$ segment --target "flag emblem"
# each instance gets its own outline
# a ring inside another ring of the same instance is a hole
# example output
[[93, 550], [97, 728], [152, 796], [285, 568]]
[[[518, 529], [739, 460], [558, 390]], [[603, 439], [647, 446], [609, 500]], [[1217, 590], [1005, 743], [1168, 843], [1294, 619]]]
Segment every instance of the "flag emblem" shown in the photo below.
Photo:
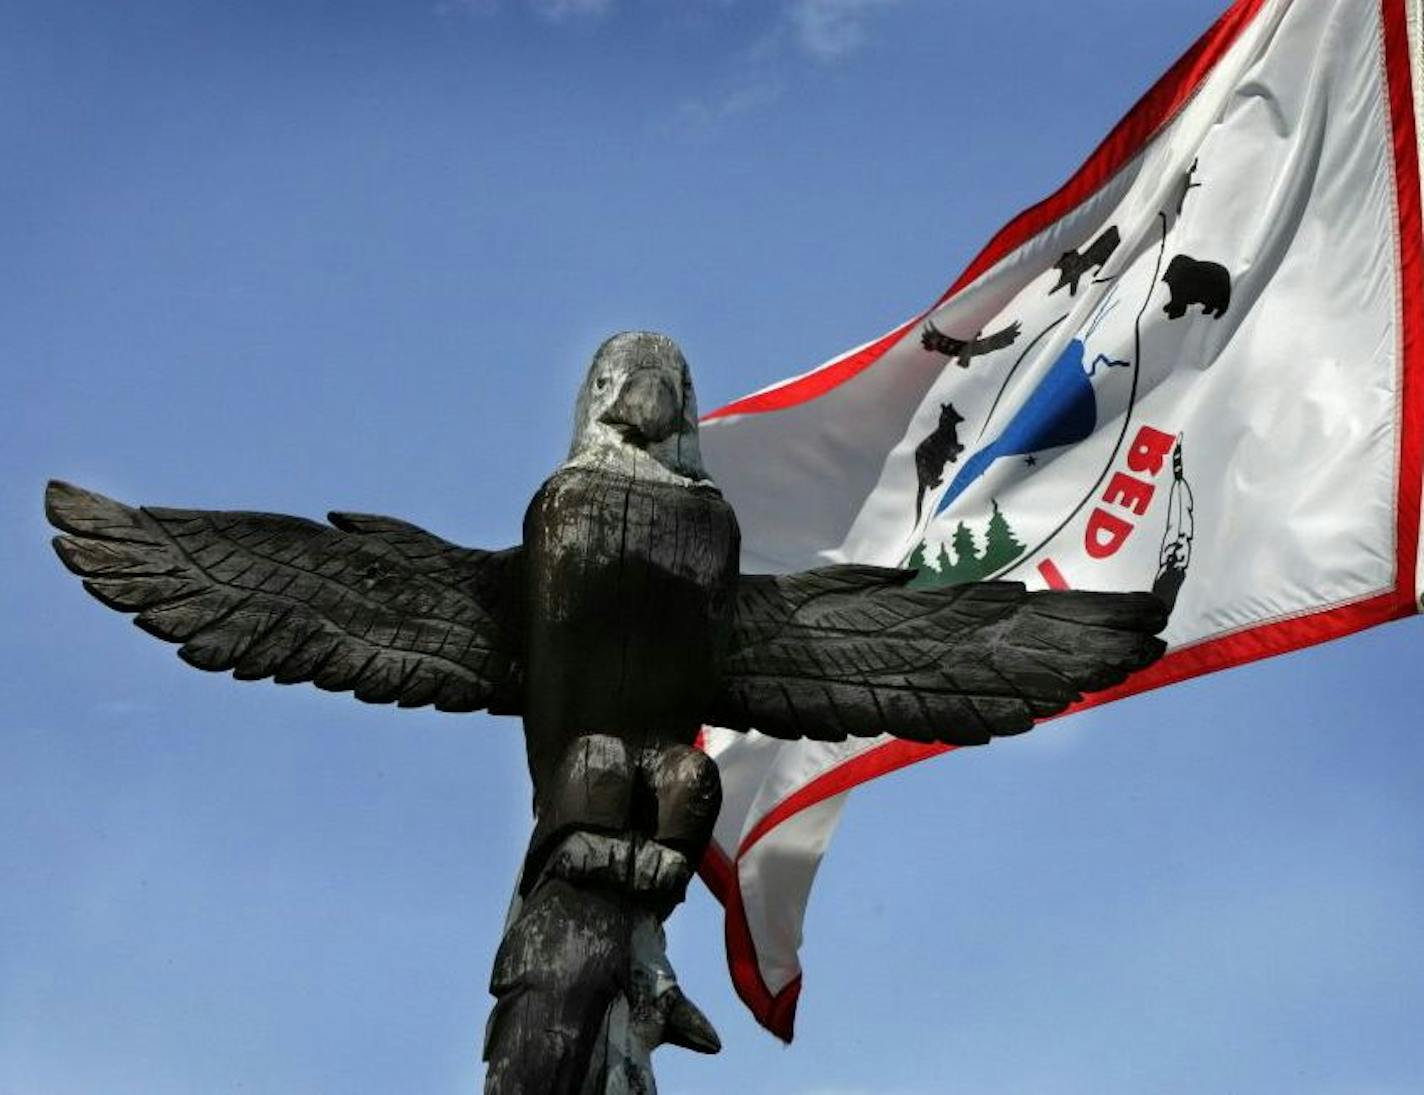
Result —
[[[1167, 431], [1140, 433], [1135, 447], [1152, 455], [1136, 461], [1150, 478], [1131, 478], [1132, 468], [1113, 473], [1113, 464], [1127, 442], [1137, 398], [1169, 377], [1182, 341], [1165, 326], [1219, 322], [1230, 309], [1232, 279], [1227, 265], [1173, 250], [1176, 238], [1186, 234], [1187, 197], [1206, 186], [1196, 158], [1153, 219], [1154, 234], [1132, 249], [1123, 247], [1123, 233], [1115, 223], [1102, 228], [1082, 250], [1070, 248], [1016, 301], [1025, 311], [991, 338], [954, 339], [927, 317], [921, 335], [921, 348], [995, 377], [998, 383], [972, 385], [965, 374], [946, 368], [932, 393], [940, 418], [915, 449], [915, 536], [904, 563], [918, 570], [927, 585], [1015, 576], [1031, 562], [1056, 585], [1064, 581], [1053, 555], [1054, 542], [1092, 501], [1105, 479], [1118, 484], [1113, 498], [1127, 514], [1101, 508], [1084, 530], [1089, 556], [1102, 559], [1116, 553], [1151, 507], [1167, 451], [1173, 451], [1176, 495], [1182, 492], [1180, 447], [1165, 450]], [[1059, 474], [1054, 461], [1115, 419], [1123, 424], [1112, 445], [1102, 447], [1098, 459], [1070, 477]], [[1005, 511], [1001, 496], [1014, 496], [1029, 516], [1016, 524]], [[1186, 567], [1173, 567], [1173, 601]], [[1159, 353], [1167, 359], [1144, 370], [1143, 363]], [[1018, 336], [1026, 327], [1035, 333], [1020, 345]], [[1156, 584], [1160, 575], [1149, 574], [1143, 584]], [[925, 496], [936, 498], [926, 515]]]

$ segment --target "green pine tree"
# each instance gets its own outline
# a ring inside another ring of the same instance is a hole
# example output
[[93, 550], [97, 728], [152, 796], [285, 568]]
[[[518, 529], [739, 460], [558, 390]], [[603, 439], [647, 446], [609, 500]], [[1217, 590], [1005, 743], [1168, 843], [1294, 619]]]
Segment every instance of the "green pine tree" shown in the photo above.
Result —
[[995, 499], [992, 504], [993, 510], [988, 522], [985, 537], [985, 548], [982, 559], [982, 575], [987, 576], [997, 572], [1018, 558], [1025, 550], [1024, 546], [1017, 538]]
[[942, 542], [939, 550], [938, 563], [939, 585], [946, 585], [953, 584], [952, 572], [953, 568], [953, 562], [948, 551]]
[[983, 580], [1002, 569], [1023, 554], [1025, 549], [994, 500], [992, 513], [982, 534], [984, 549], [981, 555], [975, 530], [961, 520], [951, 538], [953, 556], [948, 545], [941, 542], [934, 560], [927, 541], [921, 541], [904, 564], [906, 568], [916, 570], [916, 575], [909, 584], [919, 588], [945, 587]]
[[941, 549], [938, 559], [938, 568], [930, 562], [930, 555], [927, 541], [921, 541], [905, 562], [904, 567], [916, 571], [915, 577], [910, 580], [909, 585], [915, 588], [933, 588], [945, 585], [944, 568], [947, 561]]
[[962, 520], [958, 525], [952, 537], [955, 559], [953, 566], [948, 573], [955, 584], [977, 580], [982, 575], [982, 565], [972, 530]]

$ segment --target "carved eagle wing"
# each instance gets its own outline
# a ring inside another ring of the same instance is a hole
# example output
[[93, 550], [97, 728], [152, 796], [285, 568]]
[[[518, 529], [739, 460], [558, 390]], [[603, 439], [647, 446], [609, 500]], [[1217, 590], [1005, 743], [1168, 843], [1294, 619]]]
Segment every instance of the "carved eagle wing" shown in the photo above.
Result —
[[731, 643], [710, 723], [738, 730], [754, 729], [776, 737], [830, 740], [887, 733], [913, 741], [971, 745], [1030, 729], [1036, 720], [1058, 713], [1086, 693], [1109, 687], [1158, 659], [1165, 647], [1154, 635], [1166, 625], [1167, 609], [1149, 593], [1029, 592], [1021, 583], [996, 581], [941, 588], [909, 588], [914, 571], [862, 566], [833, 566], [796, 574], [741, 576]]
[[47, 519], [65, 533], [53, 540], [60, 558], [98, 600], [119, 611], [137, 613], [136, 625], [162, 639], [182, 644], [178, 655], [201, 670], [230, 671], [242, 681], [270, 678], [281, 684], [308, 681], [327, 691], [351, 691], [362, 701], [465, 712], [488, 707], [501, 713], [519, 713], [520, 549], [492, 552], [458, 547], [400, 519], [333, 512], [329, 526], [295, 516], [129, 506], [56, 480], [48, 485], [45, 498]]

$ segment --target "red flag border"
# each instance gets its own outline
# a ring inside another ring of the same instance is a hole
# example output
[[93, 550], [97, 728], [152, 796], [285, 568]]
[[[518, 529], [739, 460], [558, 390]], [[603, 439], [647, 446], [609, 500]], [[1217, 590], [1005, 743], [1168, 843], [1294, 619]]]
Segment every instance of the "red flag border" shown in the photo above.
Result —
[[[1198, 676], [1314, 645], [1415, 613], [1421, 493], [1424, 482], [1424, 228], [1421, 224], [1420, 171], [1405, 0], [1380, 0], [1384, 57], [1392, 129], [1399, 256], [1401, 449], [1397, 468], [1396, 583], [1388, 592], [1256, 625], [1177, 650], [1121, 686], [1085, 699], [1066, 714]], [[870, 367], [928, 314], [1020, 246], [1090, 198], [1138, 154], [1176, 116], [1264, 7], [1267, 0], [1237, 0], [1134, 106], [1061, 189], [1008, 222], [930, 309], [875, 341], [796, 379], [735, 401], [708, 414], [704, 420], [781, 410], [818, 398]], [[764, 836], [793, 815], [866, 781], [954, 748], [894, 741], [872, 748], [829, 771], [777, 804], [744, 838], [733, 861], [714, 844], [698, 869], [705, 883], [723, 905], [729, 970], [736, 992], [763, 1026], [786, 1042], [792, 1041], [801, 975], [773, 993], [761, 975], [737, 876], [737, 862]]]

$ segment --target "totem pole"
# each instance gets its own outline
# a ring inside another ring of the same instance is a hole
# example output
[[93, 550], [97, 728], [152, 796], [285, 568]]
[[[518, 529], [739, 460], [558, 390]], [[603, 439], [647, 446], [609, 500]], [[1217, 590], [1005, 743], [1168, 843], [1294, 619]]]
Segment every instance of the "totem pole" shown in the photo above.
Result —
[[741, 575], [736, 516], [702, 466], [693, 385], [683, 354], [666, 336], [634, 331], [610, 338], [596, 352], [578, 397], [572, 450], [529, 503], [521, 545], [497, 552], [459, 547], [397, 518], [333, 512], [327, 524], [281, 515], [127, 506], [61, 482], [50, 483], [45, 502], [60, 557], [94, 596], [157, 637], [176, 643], [185, 662], [245, 680], [304, 681], [369, 702], [522, 716], [534, 796], [533, 831], [490, 983], [496, 1000], [485, 1037], [486, 1091], [498, 1095], [606, 1095], [654, 1091], [650, 1053], [663, 1042], [714, 1053], [721, 1045], [710, 1023], [682, 992], [666, 956], [662, 923], [680, 901], [711, 835], [721, 801], [717, 768], [693, 743], [704, 724], [821, 741], [889, 733], [916, 741], [971, 745], [1023, 731], [1090, 692], [1111, 686], [1160, 657], [1167, 607], [1152, 593], [1033, 592], [1005, 580], [934, 589], [912, 587], [913, 570], [842, 564], [790, 575]]

